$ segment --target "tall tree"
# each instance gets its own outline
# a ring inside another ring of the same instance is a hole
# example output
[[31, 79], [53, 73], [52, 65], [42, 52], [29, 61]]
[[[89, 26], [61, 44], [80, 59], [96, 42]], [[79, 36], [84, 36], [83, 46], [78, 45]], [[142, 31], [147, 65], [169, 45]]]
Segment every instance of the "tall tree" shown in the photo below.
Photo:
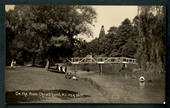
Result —
[[[114, 43], [113, 44], [114, 50], [112, 50], [111, 56], [128, 56], [129, 54], [128, 50], [127, 49], [129, 45], [127, 44], [130, 39], [132, 38], [133, 34], [133, 27], [130, 20], [129, 19], [125, 19], [118, 28], [116, 32], [116, 35], [114, 39]], [[131, 44], [130, 42], [129, 44]]]
[[165, 46], [166, 28], [166, 24], [165, 7], [161, 6], [140, 6], [139, 8], [138, 6], [139, 12], [139, 23], [138, 27], [139, 31], [139, 37], [141, 38], [140, 43], [141, 43], [139, 48], [138, 49], [137, 57], [139, 64], [143, 70], [147, 72], [147, 73], [154, 74], [160, 73], [165, 71]]

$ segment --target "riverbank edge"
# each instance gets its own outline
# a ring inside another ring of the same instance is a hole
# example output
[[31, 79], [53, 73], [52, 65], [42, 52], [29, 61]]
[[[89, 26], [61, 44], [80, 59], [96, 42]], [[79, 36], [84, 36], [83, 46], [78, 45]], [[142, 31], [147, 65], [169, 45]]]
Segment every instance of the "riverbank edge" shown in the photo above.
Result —
[[98, 84], [94, 79], [87, 77], [80, 77], [81, 79], [85, 81], [90, 83], [93, 87], [99, 91], [103, 96], [104, 97], [107, 99], [108, 99], [108, 103], [113, 103], [109, 96], [108, 97], [109, 93], [105, 90], [103, 89], [102, 85]]

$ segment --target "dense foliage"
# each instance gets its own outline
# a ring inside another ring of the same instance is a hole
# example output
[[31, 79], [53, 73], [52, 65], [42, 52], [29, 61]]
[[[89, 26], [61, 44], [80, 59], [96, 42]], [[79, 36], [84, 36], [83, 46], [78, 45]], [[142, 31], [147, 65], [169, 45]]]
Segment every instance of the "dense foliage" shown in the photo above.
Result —
[[160, 75], [162, 74], [160, 73], [165, 73], [165, 69], [166, 63], [165, 59], [166, 59], [166, 18], [166, 12], [165, 7], [161, 6], [143, 6], [139, 7], [139, 14], [140, 12], [138, 27], [139, 25], [139, 29], [140, 46], [137, 51], [136, 57], [138, 60], [139, 66], [143, 69], [145, 73], [152, 74], [149, 76]]
[[92, 8], [88, 6], [33, 6], [35, 5], [29, 6], [18, 5], [13, 9], [15, 10], [11, 10], [6, 13], [7, 47], [7, 64], [9, 64], [12, 58], [17, 60], [19, 62], [18, 63], [22, 64], [27, 60], [27, 56], [29, 56], [28, 59], [32, 58], [32, 64], [35, 65], [35, 63], [37, 56], [42, 60], [42, 64], [47, 58], [53, 60], [58, 58], [61, 57], [67, 57], [72, 56], [77, 40], [76, 36], [79, 34], [83, 33], [84, 34], [91, 35], [92, 33], [90, 28], [95, 20], [96, 16], [96, 13], [93, 8]]
[[114, 26], [109, 29], [107, 34], [101, 36], [102, 32], [101, 30], [99, 38], [97, 38], [93, 40], [89, 43], [89, 51], [95, 56], [108, 56], [119, 57], [123, 56], [126, 57], [130, 57], [134, 58], [134, 54], [135, 56], [137, 46], [136, 35], [138, 35], [134, 28], [135, 28], [129, 19], [125, 19], [119, 27], [114, 27]]

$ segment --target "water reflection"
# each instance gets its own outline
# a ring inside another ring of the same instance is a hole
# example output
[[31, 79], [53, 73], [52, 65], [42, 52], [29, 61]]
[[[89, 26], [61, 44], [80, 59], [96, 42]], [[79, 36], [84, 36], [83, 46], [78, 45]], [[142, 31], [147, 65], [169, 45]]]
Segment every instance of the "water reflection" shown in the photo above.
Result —
[[165, 84], [164, 79], [160, 79], [159, 81], [154, 81], [150, 82], [145, 79], [145, 81], [141, 82], [139, 80], [139, 76], [133, 75], [125, 72], [113, 73], [110, 72], [110, 73], [103, 72], [103, 74], [102, 76], [97, 74], [97, 72], [96, 71], [96, 75], [91, 72], [84, 74], [86, 75], [90, 74], [89, 75], [92, 79], [96, 79], [94, 80], [105, 89], [108, 95], [108, 97], [111, 97], [111, 102], [116, 103], [155, 103], [153, 104], [158, 103], [163, 104], [163, 102], [165, 99]]
[[145, 88], [145, 82], [139, 82], [139, 85], [141, 89]]

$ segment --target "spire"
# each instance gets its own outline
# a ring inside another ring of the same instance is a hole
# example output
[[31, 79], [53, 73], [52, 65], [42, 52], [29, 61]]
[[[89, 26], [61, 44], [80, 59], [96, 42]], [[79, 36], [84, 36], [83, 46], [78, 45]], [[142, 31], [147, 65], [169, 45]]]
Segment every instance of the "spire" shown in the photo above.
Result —
[[104, 36], [105, 36], [104, 25], [102, 25], [101, 28], [100, 32], [99, 37], [100, 38]]

